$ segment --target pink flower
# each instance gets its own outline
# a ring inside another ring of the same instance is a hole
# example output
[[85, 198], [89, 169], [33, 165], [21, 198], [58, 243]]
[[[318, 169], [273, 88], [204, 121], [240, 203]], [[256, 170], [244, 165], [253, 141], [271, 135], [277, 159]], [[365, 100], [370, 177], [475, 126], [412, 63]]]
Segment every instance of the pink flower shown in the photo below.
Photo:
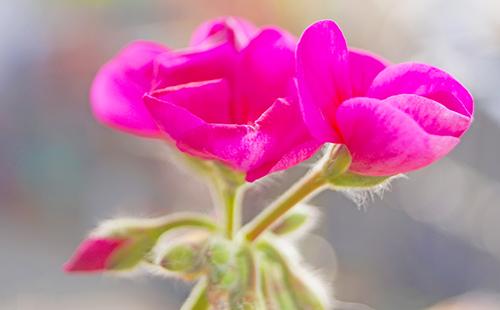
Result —
[[184, 50], [172, 51], [158, 44], [150, 42], [135, 42], [128, 46], [100, 70], [94, 81], [91, 93], [92, 106], [96, 116], [105, 123], [131, 133], [145, 136], [165, 139], [175, 143], [180, 150], [194, 156], [222, 161], [233, 168], [246, 173], [247, 180], [252, 181], [274, 171], [283, 170], [310, 157], [319, 145], [309, 134], [300, 114], [294, 81], [295, 73], [295, 39], [287, 33], [277, 28], [258, 29], [245, 20], [229, 17], [205, 23], [193, 35], [190, 47]]
[[424, 167], [443, 157], [457, 145], [461, 137], [471, 124], [473, 109], [473, 99], [469, 93], [458, 81], [442, 70], [421, 63], [407, 63], [390, 65], [385, 61], [367, 52], [348, 49], [344, 36], [336, 24], [331, 21], [320, 21], [309, 27], [301, 37], [297, 50], [297, 77], [301, 107], [305, 121], [312, 134], [321, 141], [345, 144], [349, 150], [353, 160], [350, 170], [358, 174], [376, 176], [387, 176], [407, 172]]
[[64, 269], [67, 272], [96, 272], [105, 271], [111, 269], [109, 262], [112, 256], [127, 243], [127, 239], [107, 238], [89, 238], [80, 244], [80, 245], [71, 259], [65, 264]]

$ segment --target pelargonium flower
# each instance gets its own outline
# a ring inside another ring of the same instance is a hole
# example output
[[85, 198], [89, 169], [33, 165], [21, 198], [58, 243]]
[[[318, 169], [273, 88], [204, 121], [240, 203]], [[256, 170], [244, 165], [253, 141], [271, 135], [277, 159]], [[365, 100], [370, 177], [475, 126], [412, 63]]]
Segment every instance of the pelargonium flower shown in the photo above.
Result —
[[143, 41], [133, 43], [123, 50], [100, 70], [96, 77], [91, 90], [91, 100], [94, 113], [102, 121], [114, 127], [138, 135], [165, 139], [176, 144], [181, 151], [206, 159], [218, 160], [239, 171], [246, 173], [247, 180], [252, 181], [274, 171], [283, 170], [310, 157], [318, 147], [318, 143], [310, 136], [300, 113], [294, 81], [295, 73], [295, 39], [283, 30], [274, 27], [258, 29], [247, 21], [237, 18], [229, 17], [207, 22], [194, 32], [190, 46], [185, 50], [172, 51], [156, 43]]
[[449, 74], [437, 68], [421, 63], [406, 63], [391, 65], [386, 61], [367, 52], [349, 49], [341, 31], [333, 21], [320, 21], [309, 27], [302, 36], [298, 44], [297, 53], [298, 85], [302, 110], [306, 124], [314, 136], [321, 141], [345, 144], [352, 155], [351, 171], [359, 174], [373, 176], [388, 176], [407, 172], [424, 167], [443, 157], [457, 145], [461, 137], [471, 124], [473, 111], [473, 99], [467, 90]]

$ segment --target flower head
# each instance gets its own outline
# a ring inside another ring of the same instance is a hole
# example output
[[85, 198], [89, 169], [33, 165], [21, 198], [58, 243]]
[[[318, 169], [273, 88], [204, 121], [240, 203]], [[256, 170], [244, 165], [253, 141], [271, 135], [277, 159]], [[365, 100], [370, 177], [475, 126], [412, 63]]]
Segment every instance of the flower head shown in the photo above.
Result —
[[332, 21], [320, 21], [309, 27], [301, 37], [297, 50], [297, 78], [301, 107], [305, 121], [312, 134], [320, 141], [338, 143], [346, 145], [352, 157], [351, 171], [362, 175], [377, 176], [389, 176], [422, 168], [443, 157], [455, 147], [464, 133], [469, 127], [472, 120], [473, 108], [473, 99], [467, 90], [449, 74], [437, 68], [422, 63], [407, 63], [391, 65], [386, 61], [367, 52], [348, 49], [345, 38], [336, 24]]
[[194, 32], [190, 47], [175, 52], [153, 42], [135, 42], [127, 47], [100, 70], [95, 79], [91, 93], [92, 106], [97, 117], [106, 123], [131, 133], [150, 137], [163, 138], [176, 144], [181, 151], [206, 159], [218, 160], [239, 171], [246, 173], [247, 180], [252, 181], [274, 171], [285, 169], [310, 157], [319, 145], [308, 133], [299, 110], [294, 82], [295, 72], [295, 38], [279, 28], [257, 28], [247, 21], [232, 16], [207, 22]]

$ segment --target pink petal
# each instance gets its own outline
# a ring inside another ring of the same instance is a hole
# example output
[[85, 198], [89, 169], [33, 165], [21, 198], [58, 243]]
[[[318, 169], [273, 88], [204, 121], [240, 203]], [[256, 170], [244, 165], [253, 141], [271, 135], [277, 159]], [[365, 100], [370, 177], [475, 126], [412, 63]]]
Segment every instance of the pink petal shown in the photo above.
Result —
[[334, 142], [339, 139], [332, 126], [335, 120], [335, 111], [342, 101], [351, 96], [351, 89], [349, 75], [348, 51], [345, 39], [339, 27], [332, 21], [325, 20], [315, 23], [305, 30], [298, 44], [297, 53], [297, 77], [301, 108], [307, 125], [314, 136], [320, 140]]
[[471, 118], [450, 110], [436, 101], [417, 95], [397, 95], [392, 97], [387, 98], [384, 102], [393, 106], [404, 112], [417, 122], [427, 133], [434, 135], [460, 137], [469, 127], [471, 123]]
[[[397, 96], [384, 100], [368, 98], [354, 98], [344, 102], [337, 112], [337, 122], [345, 143], [354, 159], [350, 169], [358, 174], [377, 176], [387, 176], [412, 171], [426, 166], [441, 158], [451, 151], [459, 141], [458, 137], [438, 134], [450, 133], [458, 131], [453, 124], [454, 119], [462, 123], [462, 119], [457, 113], [443, 114], [441, 110], [437, 115], [438, 106], [431, 100], [414, 96]], [[408, 106], [413, 104], [421, 106], [406, 113]], [[407, 100], [409, 102], [401, 104], [397, 102]]]
[[295, 74], [295, 39], [289, 34], [279, 29], [273, 29], [269, 28], [264, 30], [254, 39], [250, 43], [241, 53], [241, 58], [236, 75], [237, 103], [234, 107], [234, 118], [236, 123], [247, 123], [255, 120], [274, 103], [277, 98], [290, 96], [294, 91], [293, 81]]
[[385, 68], [389, 63], [388, 61], [369, 52], [358, 49], [349, 49], [349, 66], [352, 89], [352, 97], [358, 97], [365, 96], [376, 75]]
[[237, 61], [238, 53], [230, 43], [225, 43], [215, 46], [200, 48], [193, 48], [181, 51], [178, 51], [174, 54], [163, 54], [155, 59], [155, 69], [156, 73], [153, 83], [153, 89], [159, 89], [176, 85], [202, 81], [218, 79], [231, 76]]
[[368, 95], [370, 97], [382, 99], [395, 95], [402, 94], [414, 94], [426, 97], [435, 100], [451, 110], [467, 116], [472, 116], [473, 110], [473, 99], [469, 92], [456, 80], [451, 76], [445, 72], [437, 68], [423, 64], [417, 63], [405, 63], [396, 65], [389, 66], [376, 77], [371, 86]]
[[[220, 79], [200, 82], [195, 82], [169, 87], [149, 93], [151, 96], [156, 98], [150, 107], [154, 115], [168, 113], [162, 110], [164, 104], [161, 102], [167, 102], [184, 109], [208, 123], [230, 123], [230, 110], [231, 96], [229, 84], [226, 80]], [[172, 117], [171, 114], [166, 117]], [[170, 123], [175, 122], [173, 119]]]
[[90, 97], [93, 111], [96, 117], [106, 124], [134, 134], [154, 137], [158, 135], [159, 131], [142, 102], [142, 96], [151, 89], [151, 84], [153, 72], [153, 59], [161, 53], [167, 53], [167, 48], [152, 42], [139, 41], [131, 44], [125, 48], [114, 58], [100, 69], [95, 78], [92, 85]]
[[116, 250], [123, 246], [127, 241], [123, 239], [112, 239], [90, 238], [81, 243], [71, 259], [65, 264], [64, 269], [67, 272], [98, 272], [107, 270], [107, 261]]
[[[247, 173], [246, 181], [253, 181], [272, 172], [289, 168], [312, 156], [320, 144], [311, 138], [302, 122], [301, 116], [296, 103], [290, 103], [283, 99], [279, 99], [252, 125], [225, 125], [213, 124], [197, 128], [183, 138], [183, 143], [190, 148], [205, 151], [208, 157], [222, 161], [236, 169]], [[289, 126], [292, 122], [293, 126]]]
[[[185, 108], [181, 106], [184, 99], [180, 96], [171, 95], [166, 101], [154, 96], [154, 93], [145, 96], [144, 99], [146, 105], [157, 122], [160, 128], [173, 139], [180, 150], [191, 155], [207, 159], [215, 159], [223, 161], [235, 168], [242, 170], [238, 163], [242, 161], [246, 154], [241, 154], [245, 151], [242, 146], [245, 135], [253, 130], [249, 125], [219, 124], [212, 124], [208, 123]], [[198, 97], [197, 91], [201, 93], [204, 91], [204, 87], [190, 89], [194, 97]], [[206, 98], [212, 97], [209, 93], [205, 93]]]
[[298, 104], [294, 99], [278, 99], [257, 121], [255, 125], [260, 134], [254, 138], [257, 141], [265, 141], [265, 146], [262, 151], [265, 155], [261, 163], [252, 165], [247, 173], [247, 181], [253, 181], [270, 173], [285, 170], [310, 158], [320, 147], [321, 143], [313, 138], [309, 133], [307, 128], [304, 123], [302, 117]]
[[[201, 126], [206, 126], [207, 122], [202, 118], [203, 116], [212, 117], [209, 115], [202, 115], [209, 110], [202, 105], [207, 104], [207, 108], [212, 104], [219, 104], [228, 105], [227, 101], [229, 97], [225, 84], [226, 82], [222, 80], [199, 83], [192, 83], [166, 89], [144, 95], [144, 102], [148, 109], [160, 128], [179, 145], [187, 134], [189, 134], [195, 129]], [[188, 109], [191, 108], [196, 111]]]
[[204, 23], [196, 29], [192, 36], [190, 46], [211, 45], [216, 44], [219, 42], [229, 42], [238, 49], [244, 48], [256, 34], [258, 30], [252, 23], [242, 18], [228, 16], [230, 17], [224, 17], [208, 21]]
[[[296, 105], [292, 105], [283, 100], [278, 100], [254, 125], [247, 125], [208, 123], [179, 105], [182, 100], [173, 100], [180, 97], [169, 97], [170, 102], [164, 101], [147, 94], [144, 99], [161, 128], [175, 140], [179, 149], [189, 154], [207, 159], [219, 160], [239, 171], [247, 172], [247, 180], [252, 181], [271, 172], [285, 169], [310, 157], [319, 146], [318, 142], [313, 142], [301, 120], [301, 116]], [[287, 125], [291, 123], [295, 125], [291, 127]], [[206, 94], [206, 99], [210, 95]]]

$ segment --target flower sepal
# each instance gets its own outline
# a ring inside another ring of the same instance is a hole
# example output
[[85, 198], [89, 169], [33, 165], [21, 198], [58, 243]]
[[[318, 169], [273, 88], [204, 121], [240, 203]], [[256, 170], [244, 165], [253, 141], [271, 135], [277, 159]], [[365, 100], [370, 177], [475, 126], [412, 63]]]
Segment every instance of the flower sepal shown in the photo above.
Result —
[[322, 170], [324, 176], [327, 180], [328, 185], [334, 190], [357, 189], [365, 190], [370, 189], [388, 184], [392, 178], [397, 176], [371, 176], [358, 174], [350, 170], [350, 168], [352, 161], [352, 157], [349, 151], [345, 145], [332, 145], [323, 160], [319, 164]]
[[389, 183], [391, 179], [392, 179], [398, 176], [368, 176], [360, 175], [349, 171], [329, 180], [329, 184], [332, 188], [336, 190], [349, 189], [371, 189], [376, 187], [383, 186]]

